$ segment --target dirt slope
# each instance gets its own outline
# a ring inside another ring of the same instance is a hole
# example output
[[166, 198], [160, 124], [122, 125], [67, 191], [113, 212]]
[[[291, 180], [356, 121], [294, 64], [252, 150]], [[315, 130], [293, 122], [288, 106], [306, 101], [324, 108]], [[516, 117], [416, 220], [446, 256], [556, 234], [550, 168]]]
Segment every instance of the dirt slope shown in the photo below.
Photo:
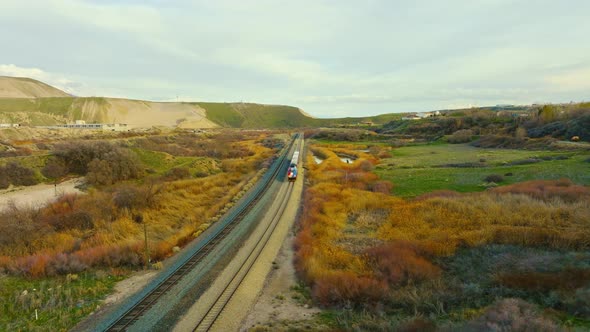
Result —
[[88, 123], [127, 123], [131, 128], [138, 127], [162, 126], [188, 128], [213, 128], [219, 126], [208, 118], [205, 110], [198, 105], [178, 102], [166, 103], [124, 99], [96, 97], [53, 97], [51, 98], [0, 98], [0, 123], [18, 123], [22, 125], [28, 125], [39, 126], [72, 123], [76, 120], [84, 120]]
[[83, 120], [87, 123], [125, 123], [130, 128], [160, 126], [196, 129], [221, 127], [240, 128], [283, 128], [306, 127], [316, 125], [318, 120], [310, 117], [297, 108], [283, 105], [267, 105], [250, 103], [170, 102], [159, 102], [101, 97], [75, 97], [41, 82], [32, 79], [0, 76], [0, 124], [19, 124], [23, 126], [46, 126], [73, 123], [77, 120]]
[[81, 108], [81, 119], [93, 119], [97, 122], [116, 123], [126, 123], [134, 127], [148, 127], [156, 125], [163, 126], [176, 126], [184, 128], [213, 128], [219, 126], [206, 118], [205, 110], [198, 106], [193, 104], [177, 103], [165, 103], [123, 99], [105, 98], [106, 104], [98, 104], [91, 100], [84, 103]]
[[63, 91], [36, 80], [28, 78], [14, 77], [0, 76], [0, 98], [27, 98], [50, 97], [68, 97], [69, 95]]

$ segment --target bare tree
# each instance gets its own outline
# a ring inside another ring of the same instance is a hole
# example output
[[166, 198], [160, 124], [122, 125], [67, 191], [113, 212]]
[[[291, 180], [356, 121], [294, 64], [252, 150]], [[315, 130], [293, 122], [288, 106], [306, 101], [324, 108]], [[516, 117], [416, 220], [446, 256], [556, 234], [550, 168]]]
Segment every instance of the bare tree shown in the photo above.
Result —
[[56, 157], [51, 157], [47, 162], [41, 171], [44, 176], [54, 181], [55, 195], [57, 195], [57, 184], [59, 180], [67, 174], [67, 169], [64, 160]]

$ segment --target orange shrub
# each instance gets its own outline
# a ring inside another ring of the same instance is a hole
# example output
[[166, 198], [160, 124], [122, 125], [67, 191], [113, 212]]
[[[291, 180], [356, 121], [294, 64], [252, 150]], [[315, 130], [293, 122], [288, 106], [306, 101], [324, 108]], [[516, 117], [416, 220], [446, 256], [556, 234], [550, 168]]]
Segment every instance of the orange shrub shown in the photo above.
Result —
[[500, 187], [494, 188], [491, 191], [495, 193], [502, 194], [510, 193], [515, 194], [521, 194], [528, 195], [534, 198], [542, 200], [549, 200], [554, 198], [558, 198], [566, 202], [572, 202], [586, 200], [590, 199], [590, 188], [580, 185], [576, 185], [568, 179], [562, 179], [560, 180], [540, 180], [528, 181]]
[[558, 272], [522, 272], [506, 273], [499, 275], [495, 280], [506, 287], [540, 291], [561, 290], [574, 290], [587, 285], [590, 281], [590, 269], [568, 269]]
[[415, 198], [416, 201], [427, 200], [433, 198], [448, 198], [457, 197], [461, 195], [461, 194], [455, 191], [449, 190], [438, 190], [423, 194]]
[[399, 241], [392, 243], [371, 248], [366, 251], [369, 261], [376, 271], [377, 275], [381, 279], [387, 280], [390, 284], [399, 285], [406, 284], [415, 281], [420, 281], [437, 277], [441, 274], [441, 270], [419, 254], [417, 246], [405, 241]]
[[156, 246], [151, 250], [150, 255], [152, 261], [159, 261], [163, 260], [171, 255], [174, 244], [171, 243], [167, 241], [161, 241], [156, 244]]
[[29, 276], [34, 277], [41, 277], [46, 275], [46, 270], [47, 264], [49, 260], [49, 256], [45, 254], [30, 256], [27, 260], [27, 272]]
[[[452, 191], [441, 191], [429, 193], [410, 201], [390, 196], [391, 185], [379, 180], [371, 171], [374, 159], [366, 157], [351, 146], [322, 145], [310, 147], [314, 154], [325, 159], [318, 165], [309, 157], [306, 175], [309, 185], [304, 194], [304, 205], [300, 220], [300, 230], [295, 241], [295, 264], [298, 275], [311, 286], [314, 299], [324, 306], [354, 305], [379, 302], [387, 298], [390, 287], [398, 287], [421, 281], [439, 278], [442, 271], [427, 258], [435, 256], [451, 256], [461, 247], [473, 247], [493, 243], [539, 246], [562, 249], [590, 249], [590, 206], [586, 203], [590, 197], [590, 188], [575, 185], [568, 180], [552, 181], [534, 181], [497, 188], [482, 193], [462, 194]], [[516, 284], [525, 279], [520, 276], [504, 276], [501, 282]], [[356, 155], [358, 160], [349, 164], [342, 162], [337, 155]], [[586, 280], [585, 272], [561, 277]], [[546, 277], [547, 283], [555, 281], [552, 277]]]
[[386, 300], [388, 296], [389, 289], [386, 283], [367, 276], [359, 276], [350, 272], [334, 272], [317, 278], [312, 289], [312, 295], [321, 305], [326, 306], [349, 304], [356, 306], [363, 305], [371, 305]]

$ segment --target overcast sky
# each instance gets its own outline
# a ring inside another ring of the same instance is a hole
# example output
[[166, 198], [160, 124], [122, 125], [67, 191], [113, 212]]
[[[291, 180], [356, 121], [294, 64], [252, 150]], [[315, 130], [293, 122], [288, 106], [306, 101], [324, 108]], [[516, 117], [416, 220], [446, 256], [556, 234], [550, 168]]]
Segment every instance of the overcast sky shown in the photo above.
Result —
[[317, 117], [338, 117], [502, 104], [520, 104], [590, 100], [590, 1], [586, 0], [400, 0], [269, 0], [247, 1], [213, 0], [199, 1], [167, 0], [38, 0], [0, 0], [0, 75], [34, 77], [79, 96], [96, 95], [162, 101], [238, 101], [294, 105]]

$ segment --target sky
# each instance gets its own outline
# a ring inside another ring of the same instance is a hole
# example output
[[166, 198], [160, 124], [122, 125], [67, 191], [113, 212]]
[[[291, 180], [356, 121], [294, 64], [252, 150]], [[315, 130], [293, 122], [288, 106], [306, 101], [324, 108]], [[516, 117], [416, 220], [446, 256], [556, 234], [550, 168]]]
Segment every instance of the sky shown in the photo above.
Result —
[[160, 0], [1, 0], [0, 5], [0, 75], [29, 77], [41, 80], [78, 96], [103, 96], [162, 101], [189, 101], [250, 102], [296, 106], [316, 117], [327, 118], [506, 104], [555, 103], [590, 100], [590, 0], [307, 0], [290, 1], [274, 0], [222, 0], [210, 1]]

